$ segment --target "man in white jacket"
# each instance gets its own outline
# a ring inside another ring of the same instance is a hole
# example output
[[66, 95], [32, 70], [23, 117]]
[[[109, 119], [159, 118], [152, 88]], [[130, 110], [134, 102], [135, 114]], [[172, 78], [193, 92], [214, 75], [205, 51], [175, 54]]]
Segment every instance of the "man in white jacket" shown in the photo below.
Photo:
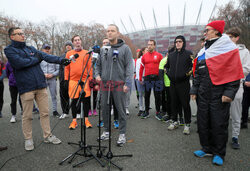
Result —
[[[243, 89], [243, 78], [241, 81], [240, 87], [236, 94], [234, 101], [231, 104], [230, 112], [232, 120], [232, 148], [235, 149], [239, 149], [240, 147], [238, 140], [238, 137], [240, 133], [241, 117], [242, 113], [242, 109]], [[232, 27], [234, 28], [230, 28], [226, 33], [231, 39], [237, 45], [239, 49], [241, 62], [242, 64], [243, 71], [245, 78], [250, 72], [250, 57], [249, 50], [242, 44], [237, 44], [238, 41], [240, 37], [241, 32], [240, 28], [236, 27]]]

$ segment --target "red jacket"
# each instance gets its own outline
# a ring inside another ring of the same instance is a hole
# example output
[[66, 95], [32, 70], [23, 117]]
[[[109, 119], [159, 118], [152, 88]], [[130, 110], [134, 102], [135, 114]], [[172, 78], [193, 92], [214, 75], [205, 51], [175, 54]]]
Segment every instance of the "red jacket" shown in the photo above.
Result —
[[155, 51], [153, 52], [152, 53], [148, 52], [142, 56], [140, 69], [139, 74], [139, 80], [142, 81], [143, 71], [145, 67], [145, 71], [144, 76], [151, 75], [158, 75], [159, 71], [159, 64], [163, 57], [161, 54]]

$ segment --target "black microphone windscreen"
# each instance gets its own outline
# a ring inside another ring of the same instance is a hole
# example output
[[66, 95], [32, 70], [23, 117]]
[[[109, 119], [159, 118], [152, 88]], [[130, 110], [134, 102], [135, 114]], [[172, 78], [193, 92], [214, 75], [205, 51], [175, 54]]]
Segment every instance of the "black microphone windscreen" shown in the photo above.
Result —
[[79, 57], [79, 54], [75, 53], [77, 54], [74, 54], [74, 57], [77, 58]]

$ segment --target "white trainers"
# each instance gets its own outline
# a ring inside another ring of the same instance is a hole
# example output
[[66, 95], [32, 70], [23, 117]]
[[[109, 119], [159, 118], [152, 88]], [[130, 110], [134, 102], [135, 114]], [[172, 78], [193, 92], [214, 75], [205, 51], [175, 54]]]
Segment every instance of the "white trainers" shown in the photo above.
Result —
[[[109, 138], [109, 132], [106, 132], [104, 131], [101, 136], [100, 138], [101, 142], [103, 140], [108, 140]], [[99, 139], [99, 138], [98, 137], [98, 139]]]
[[58, 118], [61, 119], [68, 118], [70, 116], [68, 114], [64, 114], [64, 113]]
[[185, 124], [183, 132], [183, 134], [188, 135], [190, 134], [190, 125], [189, 124]]
[[124, 145], [126, 143], [126, 139], [125, 134], [120, 134], [117, 142], [117, 146], [121, 146], [120, 147]]
[[76, 118], [79, 119], [81, 118], [81, 115], [79, 114], [77, 114]]
[[129, 111], [127, 107], [126, 110], [126, 115], [129, 115]]
[[173, 130], [178, 128], [178, 122], [174, 122], [172, 121], [168, 127], [168, 130]]
[[12, 115], [10, 122], [13, 123], [17, 122], [16, 121], [16, 119], [15, 115]]
[[29, 140], [25, 140], [25, 150], [30, 151], [34, 149], [34, 146], [33, 139], [27, 139]]
[[56, 137], [57, 136], [51, 135], [49, 137], [45, 138], [44, 142], [46, 143], [59, 144], [61, 143], [61, 140]]

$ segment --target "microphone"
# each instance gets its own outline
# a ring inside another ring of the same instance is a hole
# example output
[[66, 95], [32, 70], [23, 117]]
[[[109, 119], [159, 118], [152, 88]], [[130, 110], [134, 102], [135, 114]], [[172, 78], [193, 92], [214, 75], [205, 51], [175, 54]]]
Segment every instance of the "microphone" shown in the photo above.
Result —
[[110, 46], [104, 46], [101, 48], [107, 51], [112, 47]]
[[118, 50], [114, 50], [113, 53], [113, 61], [116, 62], [119, 52]]
[[101, 48], [105, 50], [105, 51], [104, 55], [106, 60], [107, 60], [107, 54], [109, 50], [110, 48], [111, 50], [111, 46], [104, 46]]
[[92, 56], [92, 62], [95, 63], [98, 58], [98, 53], [94, 53], [93, 51]]
[[71, 61], [75, 62], [76, 60], [79, 56], [80, 55], [76, 53], [76, 54], [70, 56], [69, 59]]
[[97, 53], [99, 54], [100, 52], [100, 46], [96, 45], [95, 45], [91, 48], [89, 48], [89, 52], [88, 50], [87, 54], [91, 54], [92, 52]]

